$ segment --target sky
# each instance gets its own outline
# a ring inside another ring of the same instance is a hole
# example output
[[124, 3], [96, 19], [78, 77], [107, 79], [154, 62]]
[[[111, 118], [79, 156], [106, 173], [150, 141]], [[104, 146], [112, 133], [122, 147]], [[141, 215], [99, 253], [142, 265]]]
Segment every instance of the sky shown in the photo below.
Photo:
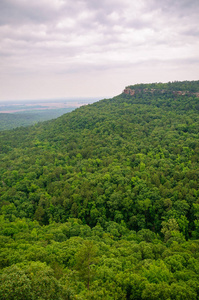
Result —
[[126, 86], [138, 83], [163, 82], [199, 79], [199, 0], [79, 0], [0, 0], [0, 101], [27, 99], [48, 99], [64, 97], [112, 97], [120, 94]]

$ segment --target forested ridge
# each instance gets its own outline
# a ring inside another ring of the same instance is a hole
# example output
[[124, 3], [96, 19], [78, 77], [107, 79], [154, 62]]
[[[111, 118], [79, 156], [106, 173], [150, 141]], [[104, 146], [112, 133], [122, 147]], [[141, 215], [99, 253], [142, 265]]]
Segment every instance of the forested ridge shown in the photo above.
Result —
[[[199, 99], [197, 95], [199, 91], [199, 81], [131, 85], [127, 89], [140, 90], [133, 95], [123, 93], [111, 99], [105, 99], [90, 105], [81, 107], [54, 120], [41, 123], [28, 127], [22, 127], [0, 133], [0, 245], [0, 299], [199, 299], [199, 131]], [[190, 91], [183, 95], [177, 94], [172, 91]]]
[[[4, 130], [8, 130], [19, 127], [24, 126], [28, 126], [44, 121], [54, 119], [68, 112], [70, 112], [76, 108], [69, 107], [68, 108], [52, 109], [43, 109], [42, 111], [34, 110], [25, 111], [14, 113], [1, 113], [1, 110], [0, 113], [0, 131]], [[13, 108], [12, 104], [11, 106], [10, 104], [9, 108]]]

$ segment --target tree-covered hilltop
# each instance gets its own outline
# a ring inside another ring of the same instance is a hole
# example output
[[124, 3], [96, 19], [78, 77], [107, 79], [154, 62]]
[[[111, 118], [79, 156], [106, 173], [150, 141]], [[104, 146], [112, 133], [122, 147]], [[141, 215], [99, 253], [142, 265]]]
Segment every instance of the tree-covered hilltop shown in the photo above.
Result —
[[[157, 89], [158, 84], [142, 85], [141, 91], [132, 95], [125, 93], [111, 99], [106, 99], [80, 108], [55, 120], [42, 123], [26, 128], [20, 128], [0, 133], [0, 199], [1, 215], [0, 223], [1, 237], [0, 276], [2, 299], [22, 299], [23, 289], [27, 299], [59, 299], [84, 299], [198, 299], [199, 251], [199, 177], [199, 99], [195, 93], [199, 92], [199, 81], [193, 82], [166, 83], [160, 91], [152, 93], [150, 89]], [[14, 289], [17, 278], [22, 278], [18, 291]], [[182, 95], [171, 92], [184, 90], [192, 92]], [[165, 93], [161, 90], [169, 89], [172, 83], [174, 89], [169, 93]], [[48, 291], [41, 286], [48, 286]]]
[[128, 86], [129, 88], [137, 90], [140, 89], [152, 89], [170, 91], [188, 91], [194, 93], [195, 91], [195, 93], [199, 92], [199, 81], [173, 81], [175, 82], [161, 83], [162, 82], [157, 83], [141, 84], [137, 84]]

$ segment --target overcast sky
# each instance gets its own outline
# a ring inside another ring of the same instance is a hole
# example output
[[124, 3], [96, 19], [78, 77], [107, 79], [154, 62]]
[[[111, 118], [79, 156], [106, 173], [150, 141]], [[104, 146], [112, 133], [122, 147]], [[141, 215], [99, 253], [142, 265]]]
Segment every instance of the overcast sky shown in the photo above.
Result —
[[199, 0], [193, 0], [43, 0], [0, 0], [0, 101], [12, 99], [38, 99], [43, 98], [106, 96], [111, 97], [121, 93], [125, 86], [136, 83], [163, 82], [178, 80], [199, 80]]

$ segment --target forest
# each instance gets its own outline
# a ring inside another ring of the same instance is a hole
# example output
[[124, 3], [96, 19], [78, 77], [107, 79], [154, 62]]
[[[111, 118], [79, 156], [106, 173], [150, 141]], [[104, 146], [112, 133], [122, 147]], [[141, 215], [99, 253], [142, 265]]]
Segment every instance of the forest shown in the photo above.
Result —
[[[28, 111], [24, 111], [13, 113], [2, 113], [0, 108], [0, 131], [4, 130], [8, 130], [19, 127], [32, 125], [43, 121], [54, 119], [68, 112], [70, 112], [76, 108], [70, 107], [67, 108], [53, 109], [44, 109], [40, 111], [38, 110], [33, 109]], [[10, 105], [9, 109], [13, 109], [13, 105]]]
[[[0, 300], [14, 299], [38, 300], [51, 299], [76, 299], [80, 300], [95, 299], [109, 300], [122, 299], [176, 300], [187, 299], [194, 300], [199, 299], [199, 132], [199, 80], [178, 82], [131, 85], [127, 88], [139, 91], [132, 95], [123, 93], [111, 99], [105, 99], [79, 108], [56, 119], [39, 123], [28, 127], [21, 127], [0, 132]], [[188, 91], [183, 95], [174, 93], [174, 91]]]

